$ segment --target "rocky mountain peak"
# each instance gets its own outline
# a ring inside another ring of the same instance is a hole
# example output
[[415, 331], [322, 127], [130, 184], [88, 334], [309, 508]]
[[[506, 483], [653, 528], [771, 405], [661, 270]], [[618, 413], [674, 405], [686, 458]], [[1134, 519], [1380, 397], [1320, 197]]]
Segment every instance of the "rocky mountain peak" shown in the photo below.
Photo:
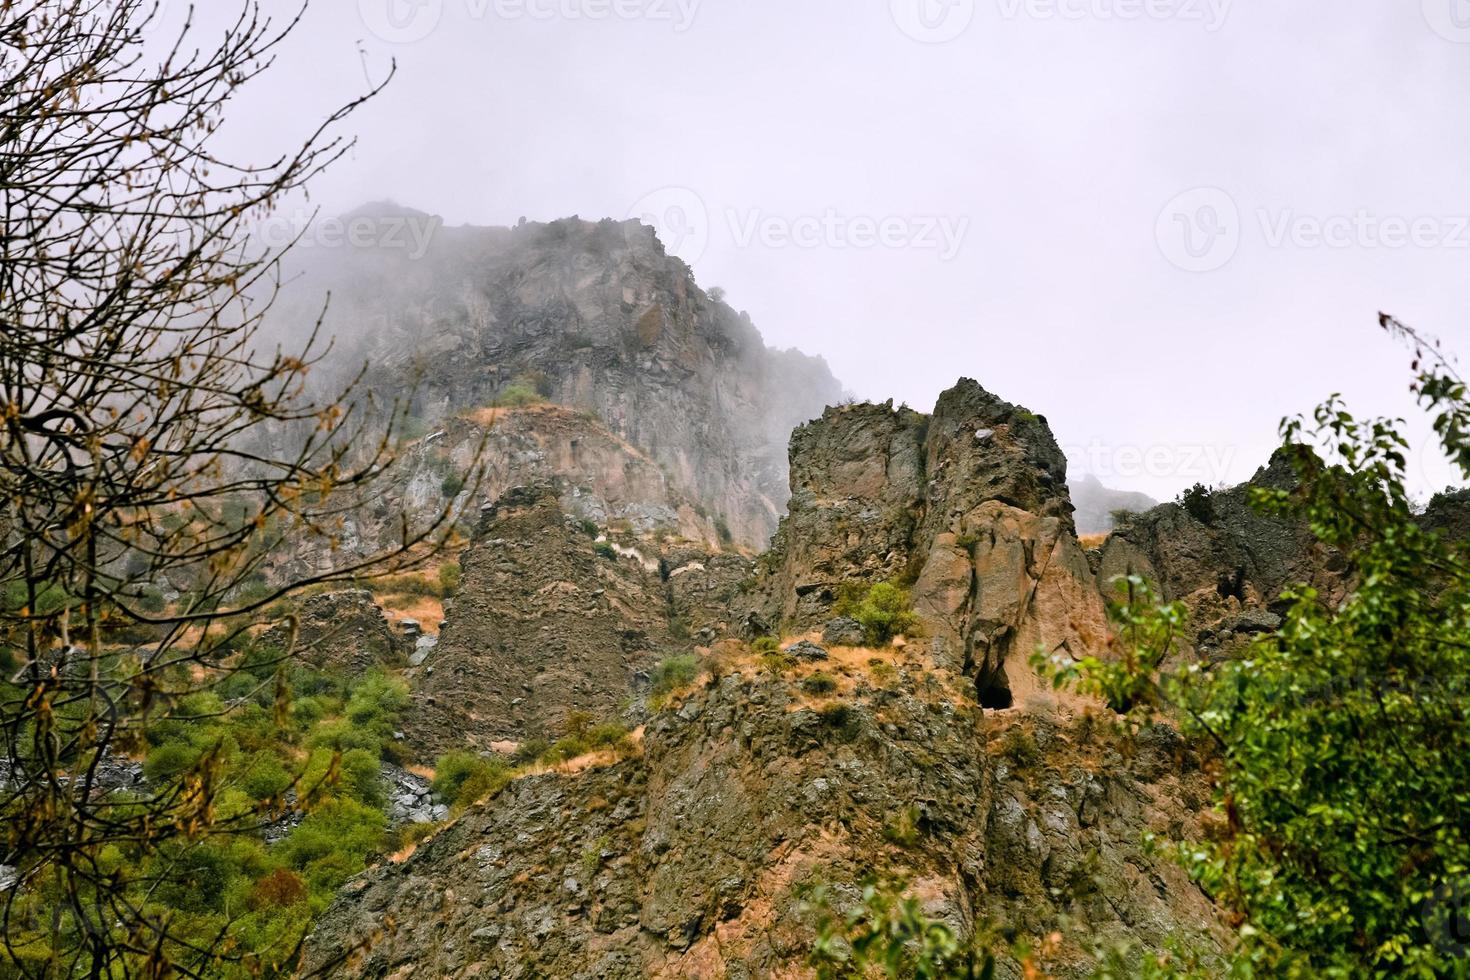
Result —
[[394, 219], [426, 222], [415, 247], [392, 248], [307, 250], [293, 292], [272, 317], [278, 327], [294, 331], [313, 320], [327, 291], [333, 295], [324, 328], [337, 338], [342, 373], [370, 364], [367, 390], [406, 399], [414, 420], [428, 430], [445, 418], [516, 400], [538, 399], [595, 416], [615, 435], [647, 455], [665, 475], [673, 491], [699, 505], [737, 544], [755, 551], [765, 546], [786, 504], [786, 445], [791, 429], [842, 397], [842, 389], [821, 359], [767, 347], [750, 318], [700, 287], [686, 263], [668, 254], [652, 229], [635, 221], [565, 219], [506, 228], [449, 226], [394, 205]]
[[1036, 648], [1069, 649], [1079, 655], [1106, 642], [1105, 618], [1093, 575], [1076, 537], [1066, 481], [1066, 461], [1044, 418], [995, 396], [969, 378], [942, 394], [931, 416], [889, 403], [837, 407], [797, 430], [792, 441], [792, 501], [769, 553], [761, 560], [754, 590], [756, 618], [789, 631], [811, 629], [832, 618], [841, 592], [888, 581], [909, 588], [933, 662], [971, 678], [985, 706], [1006, 707], [1035, 688], [1026, 659]]

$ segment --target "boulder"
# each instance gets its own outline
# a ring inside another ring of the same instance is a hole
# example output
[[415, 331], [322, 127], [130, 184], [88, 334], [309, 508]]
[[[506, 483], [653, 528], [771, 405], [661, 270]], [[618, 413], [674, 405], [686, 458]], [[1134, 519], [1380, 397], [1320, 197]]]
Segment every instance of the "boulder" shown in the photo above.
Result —
[[825, 661], [829, 659], [829, 652], [824, 648], [814, 643], [807, 641], [802, 641], [785, 648], [783, 652], [798, 661], [815, 662]]
[[831, 646], [843, 646], [860, 647], [866, 644], [866, 634], [862, 624], [852, 619], [844, 617], [840, 617], [829, 621], [823, 627], [823, 642]]

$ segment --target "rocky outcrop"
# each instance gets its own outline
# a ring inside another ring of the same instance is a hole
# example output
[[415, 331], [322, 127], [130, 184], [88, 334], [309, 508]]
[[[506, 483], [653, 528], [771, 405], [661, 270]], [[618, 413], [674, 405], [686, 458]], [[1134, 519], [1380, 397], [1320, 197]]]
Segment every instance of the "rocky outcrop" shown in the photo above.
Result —
[[[371, 592], [364, 590], [349, 590], [308, 596], [298, 612], [299, 624], [293, 653], [318, 669], [330, 668], [354, 677], [373, 667], [401, 666], [407, 654], [404, 641], [394, 633]], [[283, 624], [272, 628], [260, 637], [261, 645], [284, 651], [290, 640], [290, 627]]]
[[[397, 394], [430, 430], [443, 419], [490, 405], [513, 384], [532, 385], [548, 400], [594, 416], [621, 440], [638, 447], [663, 471], [676, 493], [698, 504], [742, 546], [758, 550], [768, 541], [786, 501], [786, 442], [792, 428], [841, 398], [841, 389], [821, 360], [767, 347], [749, 317], [699, 288], [686, 264], [665, 252], [651, 228], [635, 222], [569, 220], [507, 228], [437, 227], [418, 251], [390, 248], [317, 250], [271, 323], [293, 338], [320, 313], [322, 295], [333, 292], [324, 331], [337, 336], [339, 378], [370, 364], [366, 387], [380, 398]], [[394, 208], [392, 219], [429, 225], [429, 216]]]
[[1106, 642], [1106, 621], [1091, 569], [1076, 539], [1066, 481], [1066, 461], [1042, 417], [999, 399], [967, 378], [941, 396], [931, 417], [889, 404], [834, 407], [792, 436], [792, 503], [753, 587], [756, 617], [791, 632], [816, 628], [830, 620], [840, 590], [894, 579], [910, 586], [915, 610], [922, 619], [925, 644], [935, 662], [973, 677], [987, 707], [1007, 707], [1033, 686], [1028, 659], [1037, 649], [1083, 656]]
[[559, 735], [569, 712], [582, 711], [602, 720], [616, 716], [640, 677], [678, 645], [669, 632], [668, 604], [656, 560], [594, 540], [595, 531], [567, 514], [560, 504], [565, 488], [552, 484], [511, 490], [485, 512], [473, 543], [461, 555], [462, 580], [450, 605], [440, 639], [415, 678], [412, 713], [405, 727], [411, 744], [431, 758], [434, 751], [468, 742], [472, 746]]
[[1191, 506], [1171, 502], [1134, 517], [1112, 534], [1100, 552], [1098, 570], [1099, 584], [1112, 596], [1116, 577], [1135, 573], [1150, 581], [1163, 599], [1184, 601], [1190, 610], [1192, 627], [1210, 631], [1249, 610], [1281, 611], [1279, 598], [1285, 587], [1304, 582], [1317, 588], [1325, 603], [1336, 604], [1345, 596], [1348, 585], [1346, 564], [1340, 555], [1320, 544], [1303, 520], [1262, 513], [1250, 504], [1251, 487], [1291, 488], [1296, 478], [1287, 453], [1279, 452], [1247, 484], [1206, 494]]
[[676, 636], [687, 636], [706, 644], [737, 631], [738, 624], [733, 605], [753, 571], [753, 562], [742, 555], [730, 552], [711, 552], [699, 546], [680, 544], [666, 548], [660, 555], [660, 573], [666, 584], [672, 628]]
[[545, 404], [508, 409], [484, 409], [440, 420], [432, 430], [402, 447], [393, 465], [365, 499], [344, 516], [342, 530], [333, 542], [307, 536], [288, 539], [271, 556], [268, 567], [276, 580], [311, 575], [394, 549], [402, 539], [405, 521], [411, 532], [421, 533], [447, 512], [458, 516], [465, 531], [472, 531], [480, 505], [492, 503], [513, 487], [556, 483], [565, 512], [602, 528], [617, 527], [629, 533], [685, 541], [712, 553], [724, 550], [718, 523], [707, 511], [678, 492], [657, 463], [644, 452], [615, 435], [593, 415]]
[[1438, 534], [1447, 540], [1457, 542], [1470, 542], [1470, 488], [1456, 491], [1452, 490], [1435, 495], [1430, 501], [1420, 521], [1421, 526]]
[[[1167, 940], [1216, 949], [1223, 938], [1209, 902], [1168, 857], [1141, 844], [1146, 832], [1177, 840], [1198, 834], [1203, 787], [1177, 737], [1164, 728], [1149, 733], [1125, 758], [1085, 720], [1076, 728], [1013, 714], [990, 716], [940, 667], [915, 662], [900, 666], [889, 683], [853, 676], [832, 696], [813, 703], [795, 681], [752, 670], [730, 672], [654, 718], [646, 728], [642, 757], [603, 768], [523, 777], [422, 845], [406, 863], [381, 865], [350, 884], [314, 930], [307, 967], [334, 966], [333, 975], [364, 977], [751, 977], [799, 975], [815, 933], [803, 887], [826, 884], [842, 909], [856, 900], [860, 880], [877, 870], [905, 878], [930, 914], [969, 936], [977, 922], [1003, 924], [1012, 938], [1038, 942], [1066, 922], [1065, 935], [1160, 948]], [[1050, 976], [1084, 976], [1089, 959], [1073, 939], [1048, 957]], [[998, 977], [1020, 978], [1020, 964], [1003, 957]]]

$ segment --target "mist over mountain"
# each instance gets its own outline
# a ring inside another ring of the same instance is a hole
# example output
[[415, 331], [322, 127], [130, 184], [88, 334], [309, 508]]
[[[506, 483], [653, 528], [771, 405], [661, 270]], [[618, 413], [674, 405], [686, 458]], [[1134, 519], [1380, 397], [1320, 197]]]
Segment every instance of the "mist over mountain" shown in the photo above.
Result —
[[767, 347], [749, 316], [698, 286], [687, 264], [666, 252], [652, 229], [631, 220], [523, 222], [515, 227], [452, 227], [429, 215], [391, 204], [374, 204], [313, 227], [293, 260], [289, 290], [271, 316], [273, 336], [288, 338], [305, 330], [329, 293], [323, 333], [336, 339], [332, 362], [343, 375], [366, 363], [368, 392], [411, 398], [409, 413], [427, 427], [455, 413], [531, 396], [592, 414], [655, 461], [675, 489], [693, 499], [746, 548], [764, 547], [786, 504], [786, 442], [792, 429], [845, 396], [821, 357]]

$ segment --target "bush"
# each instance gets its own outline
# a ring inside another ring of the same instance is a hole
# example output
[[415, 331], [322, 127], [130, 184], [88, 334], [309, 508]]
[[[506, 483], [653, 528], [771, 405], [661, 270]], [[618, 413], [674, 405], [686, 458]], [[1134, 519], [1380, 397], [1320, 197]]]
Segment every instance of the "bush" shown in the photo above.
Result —
[[464, 489], [466, 482], [464, 475], [457, 472], [451, 472], [443, 478], [441, 485], [441, 493], [448, 498], [457, 497]]
[[143, 771], [146, 778], [152, 783], [163, 783], [173, 780], [194, 766], [202, 753], [190, 744], [182, 742], [169, 742], [155, 748], [148, 753], [143, 764]]
[[501, 388], [492, 402], [492, 407], [501, 408], [523, 407], [545, 402], [550, 389], [543, 378], [523, 374], [518, 376]]
[[380, 772], [380, 751], [358, 748], [344, 752], [339, 767], [341, 787], [354, 799], [370, 807], [381, 808], [387, 803], [386, 791]]
[[432, 789], [445, 803], [462, 808], [495, 792], [509, 781], [509, 769], [501, 759], [482, 756], [468, 751], [454, 751], [441, 756], [436, 762]]
[[256, 907], [289, 907], [304, 901], [308, 896], [307, 887], [300, 877], [287, 868], [278, 868], [257, 882], [252, 892], [252, 904]]
[[1196, 483], [1194, 486], [1182, 492], [1176, 501], [1196, 520], [1207, 525], [1215, 523], [1216, 515], [1212, 498], [1212, 490], [1200, 483]]
[[308, 815], [277, 847], [276, 855], [293, 869], [306, 872], [313, 885], [334, 888], [364, 868], [368, 859], [380, 851], [384, 842], [385, 817], [382, 813], [353, 800], [339, 798], [331, 800]]
[[441, 596], [445, 598], [452, 596], [459, 586], [462, 578], [462, 569], [458, 563], [450, 562], [440, 566], [437, 574]]
[[658, 664], [652, 675], [652, 693], [656, 696], [665, 696], [680, 688], [693, 684], [698, 675], [698, 659], [690, 653], [667, 658]]
[[550, 747], [550, 743], [540, 737], [532, 737], [519, 744], [512, 756], [512, 761], [518, 765], [526, 765], [537, 761]]
[[780, 652], [780, 641], [777, 637], [769, 636], [764, 636], [756, 639], [751, 645], [752, 652], [761, 656]]
[[284, 793], [294, 779], [276, 755], [269, 753], [260, 753], [252, 758], [248, 768], [241, 778], [239, 785], [241, 790], [253, 800], [266, 800]]
[[831, 693], [837, 689], [837, 681], [830, 674], [819, 672], [804, 679], [801, 683], [802, 690], [811, 695], [823, 695]]
[[837, 615], [850, 618], [862, 625], [868, 644], [875, 646], [886, 646], [898, 635], [910, 633], [918, 626], [918, 619], [912, 611], [909, 592], [892, 582], [882, 582], [872, 586], [858, 599], [851, 590], [839, 600], [835, 609]]
[[613, 561], [617, 560], [619, 556], [617, 551], [611, 543], [607, 542], [597, 542], [594, 546], [594, 550], [597, 555], [602, 558]]

